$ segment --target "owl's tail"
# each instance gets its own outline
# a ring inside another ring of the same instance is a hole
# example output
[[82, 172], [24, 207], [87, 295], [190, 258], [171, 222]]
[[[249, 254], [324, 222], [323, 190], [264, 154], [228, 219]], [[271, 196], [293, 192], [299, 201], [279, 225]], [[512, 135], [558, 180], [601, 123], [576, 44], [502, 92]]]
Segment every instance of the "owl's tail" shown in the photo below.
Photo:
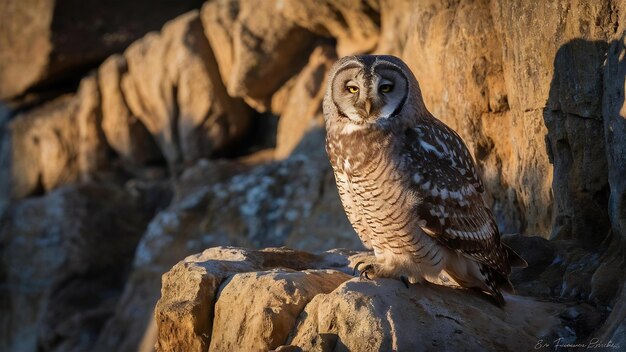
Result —
[[504, 248], [506, 252], [508, 257], [508, 261], [511, 267], [519, 267], [524, 268], [528, 267], [528, 263], [518, 254], [512, 249], [503, 243], [501, 243], [502, 247]]
[[501, 290], [510, 293], [514, 293], [514, 289], [512, 284], [509, 280], [508, 277], [499, 272], [485, 264], [481, 263], [479, 264], [480, 272], [484, 279], [484, 283], [487, 288], [486, 292], [492, 296], [500, 307], [504, 307], [506, 303], [502, 295]]
[[507, 276], [501, 273], [484, 263], [481, 263], [464, 256], [457, 256], [458, 260], [450, 261], [445, 269], [446, 273], [452, 277], [457, 283], [463, 287], [476, 289], [487, 294], [492, 297], [498, 306], [503, 307], [506, 303], [502, 295], [501, 290], [513, 293], [513, 287]]

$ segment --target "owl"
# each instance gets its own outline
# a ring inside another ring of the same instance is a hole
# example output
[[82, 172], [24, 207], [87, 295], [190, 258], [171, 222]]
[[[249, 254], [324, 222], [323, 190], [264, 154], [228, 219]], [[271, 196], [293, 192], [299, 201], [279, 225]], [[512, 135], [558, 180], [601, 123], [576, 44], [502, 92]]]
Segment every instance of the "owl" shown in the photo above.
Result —
[[433, 282], [449, 281], [462, 287], [474, 288], [491, 295], [498, 305], [505, 305], [501, 290], [513, 291], [508, 277], [512, 266], [526, 266], [526, 262], [502, 242], [494, 216], [483, 198], [484, 188], [468, 149], [458, 134], [431, 114], [425, 107], [418, 82], [406, 64], [398, 58], [391, 56], [364, 55], [341, 58], [331, 69], [323, 104], [326, 132], [326, 148], [334, 173], [342, 204], [353, 227], [366, 248], [373, 249], [375, 261], [363, 267], [361, 277], [390, 277], [413, 283], [425, 280]]

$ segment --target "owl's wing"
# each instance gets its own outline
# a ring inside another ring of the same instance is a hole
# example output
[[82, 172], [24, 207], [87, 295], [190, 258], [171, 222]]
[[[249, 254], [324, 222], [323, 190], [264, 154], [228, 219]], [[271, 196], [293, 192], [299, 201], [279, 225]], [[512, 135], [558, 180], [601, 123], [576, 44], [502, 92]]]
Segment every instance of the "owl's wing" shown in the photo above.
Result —
[[419, 126], [405, 131], [404, 157], [411, 177], [411, 189], [420, 200], [416, 209], [423, 231], [438, 240], [448, 247], [489, 266], [505, 275], [510, 272], [506, 251], [500, 245], [499, 231], [493, 215], [482, 198], [484, 187], [478, 175], [473, 161], [466, 146], [456, 133], [436, 119], [433, 124]]

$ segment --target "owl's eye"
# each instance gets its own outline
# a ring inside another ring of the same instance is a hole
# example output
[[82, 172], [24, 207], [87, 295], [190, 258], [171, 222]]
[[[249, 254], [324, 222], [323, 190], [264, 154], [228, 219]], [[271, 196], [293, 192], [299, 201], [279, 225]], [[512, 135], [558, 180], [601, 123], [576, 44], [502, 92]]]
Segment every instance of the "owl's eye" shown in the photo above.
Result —
[[384, 84], [380, 86], [379, 89], [382, 93], [388, 93], [392, 91], [393, 89], [393, 85], [391, 84]]
[[349, 93], [354, 94], [358, 92], [359, 90], [359, 88], [355, 86], [347, 86], [346, 88], [348, 92], [351, 92]]

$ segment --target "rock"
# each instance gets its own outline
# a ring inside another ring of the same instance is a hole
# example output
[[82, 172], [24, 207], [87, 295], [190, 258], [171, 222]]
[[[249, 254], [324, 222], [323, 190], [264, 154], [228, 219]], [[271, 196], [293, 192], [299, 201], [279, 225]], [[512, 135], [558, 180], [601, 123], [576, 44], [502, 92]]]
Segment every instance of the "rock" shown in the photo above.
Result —
[[305, 134], [315, 128], [324, 128], [321, 106], [324, 94], [324, 89], [328, 71], [336, 59], [334, 49], [328, 46], [320, 46], [313, 51], [308, 62], [291, 86], [284, 106], [280, 107], [281, 114], [278, 127], [275, 156], [278, 160], [288, 157], [302, 140]]
[[[626, 51], [626, 29], [620, 21], [620, 28], [616, 33], [622, 33], [620, 37], [612, 40], [608, 49], [603, 75], [603, 85], [604, 93], [602, 103], [602, 113], [606, 146], [608, 169], [608, 182], [610, 186], [610, 191], [608, 211], [611, 221], [613, 232], [621, 235], [622, 239], [626, 239], [626, 181], [622, 175], [626, 175], [626, 127], [626, 112], [623, 107], [625, 98], [626, 80], [626, 62], [624, 58]], [[621, 3], [620, 13], [626, 12], [626, 4]]]
[[[0, 99], [4, 100], [22, 93], [43, 75], [50, 54], [52, 50], [52, 45], [49, 40], [50, 29], [52, 21], [54, 6], [54, 0], [29, 0], [25, 1], [11, 0], [4, 3], [2, 14], [0, 20], [4, 24], [0, 30], [0, 83]], [[23, 25], [28, 22], [27, 26]]]
[[287, 1], [282, 5], [281, 12], [298, 25], [320, 35], [335, 38], [337, 42], [337, 52], [340, 57], [355, 54], [362, 54], [372, 51], [378, 42], [380, 26], [379, 2], [375, 0], [362, 1], [358, 0], [339, 1], [333, 0], [323, 0], [325, 1], [311, 2]]
[[[626, 134], [624, 124], [624, 3], [562, 0], [550, 4], [500, 0], [420, 1], [286, 1], [214, 0], [136, 41], [123, 55], [114, 55], [82, 80], [77, 92], [56, 98], [70, 89], [84, 71], [104, 58], [61, 60], [63, 50], [72, 53], [60, 32], [67, 14], [96, 4], [10, 2], [1, 17], [10, 15], [0, 30], [0, 75], [10, 75], [0, 86], [29, 92], [6, 104], [20, 109], [0, 116], [0, 281], [11, 283], [0, 302], [0, 342], [0, 350], [71, 350], [120, 351], [151, 350], [159, 338], [160, 349], [234, 349], [237, 345], [282, 350], [317, 350], [357, 348], [367, 341], [372, 348], [454, 349], [449, 343], [481, 343], [484, 349], [511, 349], [512, 343], [529, 343], [539, 329], [529, 312], [551, 324], [546, 335], [533, 338], [571, 340], [594, 336], [623, 341], [623, 259]], [[343, 212], [325, 150], [319, 108], [326, 72], [336, 55], [364, 52], [393, 53], [406, 59], [419, 80], [429, 109], [463, 136], [475, 158], [488, 190], [487, 199], [503, 232], [538, 236], [509, 235], [502, 239], [529, 261], [529, 268], [515, 270], [510, 277], [521, 297], [513, 298], [506, 317], [483, 297], [442, 287], [420, 286], [408, 291], [394, 281], [359, 282], [345, 277], [350, 268], [311, 264], [303, 255], [276, 249], [277, 257], [264, 263], [269, 251], [218, 249], [181, 264], [164, 277], [164, 298], [157, 308], [157, 320], [151, 319], [161, 276], [183, 257], [217, 245], [235, 245], [253, 248], [282, 245], [319, 252], [338, 247], [362, 248]], [[106, 264], [116, 257], [112, 248], [119, 245], [125, 256], [114, 275], [97, 265], [40, 265], [63, 251], [68, 261], [84, 258], [39, 238], [47, 231], [59, 231], [87, 253], [93, 253], [93, 238], [101, 240]], [[101, 219], [106, 214], [116, 226], [140, 221], [146, 229], [130, 234], [137, 248]], [[77, 182], [111, 180], [126, 185], [96, 192]], [[16, 42], [13, 50], [2, 50], [5, 31], [19, 33], [32, 48]], [[126, 35], [108, 27], [118, 22], [93, 20], [114, 43]], [[101, 19], [113, 11], [145, 6], [142, 2], [104, 10]], [[17, 218], [36, 221], [15, 231]], [[63, 206], [71, 203], [86, 210], [71, 212]], [[415, 334], [409, 337], [396, 327], [405, 326]], [[244, 295], [252, 298], [236, 306], [233, 302]], [[85, 57], [95, 57], [76, 40]], [[268, 325], [241, 323], [259, 319]], [[94, 40], [100, 51], [110, 47]], [[122, 31], [136, 22], [119, 24]], [[241, 326], [242, 338], [233, 335]], [[450, 331], [449, 342], [440, 338]], [[563, 304], [534, 302], [556, 300]]]
[[[313, 269], [300, 271], [304, 265], [327, 267], [340, 266], [347, 264], [338, 260], [343, 258], [337, 254], [329, 253], [318, 256], [286, 249], [270, 249], [259, 251], [248, 251], [226, 247], [208, 249], [199, 255], [190, 256], [163, 276], [162, 296], [157, 305], [155, 312], [158, 330], [157, 350], [206, 350], [210, 346], [210, 350], [266, 350], [275, 348], [285, 340], [302, 309], [317, 294], [330, 292], [350, 276], [334, 270]], [[268, 295], [247, 296], [261, 289]]]
[[618, 346], [617, 349], [622, 348], [626, 345], [626, 282], [623, 282], [619, 295], [617, 295], [614, 306], [612, 311], [600, 329], [599, 340], [604, 343], [608, 343], [610, 341], [613, 345]]
[[507, 307], [503, 311], [480, 294], [431, 284], [411, 285], [408, 290], [399, 280], [385, 279], [361, 281], [346, 274], [355, 261], [363, 258], [363, 253], [331, 251], [316, 255], [284, 249], [268, 249], [257, 251], [228, 247], [217, 247], [185, 259], [164, 276], [162, 295], [155, 312], [158, 332], [157, 350], [221, 349], [330, 351], [339, 349], [359, 351], [416, 350], [436, 350], [453, 348], [457, 350], [474, 350], [479, 346], [485, 350], [519, 350], [519, 346], [535, 346], [539, 337], [550, 341], [557, 336], [573, 341], [574, 337], [557, 316], [566, 309], [562, 304], [537, 302], [530, 298], [509, 295]]
[[4, 351], [55, 350], [89, 350], [104, 323], [111, 315], [125, 282], [132, 259], [132, 254], [150, 216], [140, 205], [139, 199], [117, 186], [86, 184], [78, 186], [69, 186], [51, 192], [44, 197], [27, 199], [13, 204], [5, 213], [0, 230], [0, 264], [4, 289], [0, 293], [3, 313], [0, 317], [0, 325], [4, 327], [0, 336], [0, 349]]
[[11, 161], [11, 146], [8, 129], [9, 111], [1, 102], [0, 105], [0, 219], [4, 211], [9, 204], [12, 185], [11, 186], [12, 181], [10, 165]]
[[247, 108], [242, 102], [228, 96], [221, 82], [216, 62], [203, 30], [197, 11], [193, 11], [165, 25], [160, 35], [152, 33], [130, 46], [124, 54], [128, 64], [128, 72], [122, 79], [122, 91], [131, 112], [138, 117], [154, 137], [167, 161], [171, 165], [197, 160], [202, 157], [213, 156], [231, 147], [247, 130], [250, 116]]
[[232, 72], [234, 61], [234, 30], [240, 10], [240, 0], [218, 0], [207, 2], [203, 5], [200, 15], [205, 34], [212, 48], [222, 48], [218, 50], [214, 50], [215, 59], [216, 59], [222, 80], [227, 87]]
[[95, 76], [89, 76], [82, 81], [76, 95], [63, 96], [35, 109], [16, 116], [10, 123], [7, 131], [8, 145], [5, 150], [7, 159], [4, 165], [9, 173], [8, 198], [19, 199], [31, 195], [49, 191], [58, 187], [89, 179], [93, 173], [106, 168], [109, 163], [108, 147], [101, 129], [101, 116], [100, 97]]
[[175, 2], [161, 2], [156, 4], [148, 1], [137, 1], [117, 4], [113, 6], [96, 1], [69, 1], [57, 2], [50, 0], [7, 0], [4, 5], [0, 20], [3, 25], [0, 29], [0, 99], [4, 100], [21, 94], [31, 87], [39, 85], [48, 85], [70, 79], [86, 73], [89, 68], [95, 66], [112, 53], [121, 51], [129, 44], [149, 31], [157, 29], [166, 21], [201, 5], [204, 0], [190, 0]]
[[[496, 1], [491, 6], [495, 27], [501, 42], [503, 57], [503, 69], [511, 110], [517, 123], [512, 130], [519, 130], [517, 147], [521, 156], [518, 168], [523, 171], [518, 179], [518, 184], [528, 184], [528, 194], [519, 198], [530, 200], [534, 198], [540, 211], [536, 214], [527, 213], [527, 218], [542, 218], [542, 229], [536, 232], [545, 233], [554, 210], [556, 219], [552, 227], [552, 237], [566, 238], [572, 236], [591, 244], [600, 242], [606, 236], [606, 204], [602, 205], [606, 196], [606, 166], [601, 131], [602, 123], [593, 119], [599, 117], [599, 105], [602, 92], [602, 63], [611, 26], [609, 13], [613, 13], [608, 2], [589, 3], [564, 1], [553, 4], [532, 4], [521, 1], [510, 2]], [[554, 209], [546, 208], [552, 201], [545, 180], [553, 178]], [[548, 135], [548, 150], [543, 149], [544, 135]], [[551, 173], [548, 161], [554, 164], [554, 177], [547, 177]], [[523, 13], [541, 13], [541, 16], [519, 16]], [[581, 219], [588, 217], [589, 224], [582, 224]], [[588, 231], [595, 226], [592, 236]], [[563, 6], [568, 7], [569, 11], [562, 11]], [[575, 38], [586, 38], [582, 42]]]
[[[242, 348], [246, 350], [270, 350], [276, 348], [286, 340], [302, 310], [316, 295], [329, 293], [334, 290], [337, 286], [350, 278], [347, 274], [333, 270], [314, 270], [295, 271], [283, 269], [265, 271], [259, 271], [252, 273], [241, 273], [233, 275], [218, 293], [218, 298], [214, 308], [214, 318], [210, 349], [215, 350], [234, 350]], [[269, 292], [269, 295], [248, 295], [260, 291]]]
[[78, 105], [75, 118], [78, 128], [78, 162], [79, 172], [83, 180], [87, 180], [91, 179], [93, 174], [106, 168], [109, 161], [108, 154], [109, 150], [101, 127], [102, 123], [101, 103], [101, 98], [99, 93], [97, 79], [95, 75], [91, 75], [81, 81], [77, 95]]
[[605, 143], [590, 143], [590, 141], [603, 141], [604, 135], [600, 104], [602, 99], [602, 68], [606, 50], [606, 43], [602, 41], [593, 42], [581, 40], [573, 40], [561, 46], [556, 55], [554, 63], [554, 75], [544, 115], [545, 122], [548, 129], [547, 139], [551, 160], [554, 165], [553, 189], [556, 208], [556, 214], [551, 237], [560, 239], [575, 238], [579, 239], [591, 247], [598, 245], [608, 232], [610, 225], [607, 209], [609, 188], [607, 176], [607, 165]]
[[114, 55], [105, 60], [98, 70], [99, 89], [102, 99], [102, 129], [108, 145], [127, 163], [141, 165], [147, 162], [159, 160], [162, 156], [153, 138], [137, 116], [133, 115], [126, 103], [121, 86], [122, 79], [128, 72], [127, 64], [125, 58], [120, 55]]
[[33, 111], [15, 117], [10, 123], [8, 129], [10, 148], [10, 159], [7, 163], [11, 175], [10, 198], [19, 199], [29, 195], [51, 190], [56, 187], [76, 182], [79, 178], [78, 156], [79, 152], [79, 133], [75, 118], [77, 100], [75, 96], [63, 96]]
[[233, 1], [229, 0], [220, 0], [207, 3], [202, 10], [203, 23], [208, 38], [213, 48], [220, 48], [216, 57], [224, 82], [230, 95], [244, 98], [249, 105], [261, 112], [269, 110], [271, 103], [271, 96], [293, 75], [303, 67], [309, 54], [315, 45], [316, 36], [306, 30], [284, 15], [282, 7], [289, 6], [292, 2], [259, 2], [252, 0]]
[[375, 50], [375, 54], [383, 54], [401, 57], [408, 38], [408, 34], [410, 30], [411, 16], [406, 14], [411, 14], [414, 8], [419, 5], [416, 0], [380, 0], [380, 32], [378, 44]]
[[[188, 257], [163, 276], [163, 290], [155, 311], [158, 333], [156, 350], [185, 350], [228, 349], [265, 350], [276, 347], [285, 340], [292, 326], [305, 305], [318, 293], [330, 292], [341, 283], [350, 278], [345, 273], [326, 269], [347, 266], [346, 258], [339, 254], [331, 252], [317, 255], [286, 249], [245, 250], [231, 247], [218, 247], [206, 250], [200, 254]], [[266, 295], [246, 296], [259, 290], [265, 291]], [[241, 309], [241, 297], [245, 297], [246, 309]]]

